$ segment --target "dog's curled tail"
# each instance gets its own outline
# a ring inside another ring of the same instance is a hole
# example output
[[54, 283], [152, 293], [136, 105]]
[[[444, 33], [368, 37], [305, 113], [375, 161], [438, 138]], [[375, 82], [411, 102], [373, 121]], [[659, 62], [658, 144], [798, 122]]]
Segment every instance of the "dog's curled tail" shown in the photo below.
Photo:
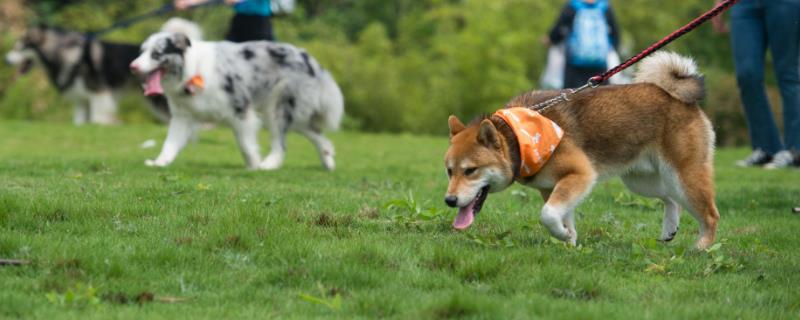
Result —
[[673, 52], [658, 52], [641, 61], [639, 68], [635, 76], [635, 83], [652, 83], [663, 89], [673, 97], [687, 104], [695, 104], [704, 98], [705, 92], [703, 75], [698, 72], [696, 64], [693, 59], [678, 54]]
[[344, 113], [344, 100], [342, 92], [331, 74], [324, 70], [321, 76], [322, 82], [322, 87], [320, 91], [320, 100], [324, 109], [323, 115], [322, 124], [326, 129], [335, 131], [339, 129]]

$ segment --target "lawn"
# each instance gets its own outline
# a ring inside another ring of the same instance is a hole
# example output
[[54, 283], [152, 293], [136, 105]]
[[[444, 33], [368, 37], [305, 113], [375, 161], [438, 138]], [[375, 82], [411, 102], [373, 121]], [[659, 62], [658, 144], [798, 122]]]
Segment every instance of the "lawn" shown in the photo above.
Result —
[[312, 145], [299, 136], [290, 136], [285, 168], [274, 172], [246, 171], [230, 130], [218, 129], [205, 132], [168, 169], [145, 168], [143, 161], [156, 155], [159, 148], [142, 149], [139, 144], [148, 139], [163, 139], [166, 129], [158, 126], [87, 127], [77, 128], [65, 124], [2, 122], [0, 126], [0, 258], [29, 260], [28, 265], [0, 267], [0, 318], [165, 318], [433, 318], [464, 317], [509, 319], [542, 318], [707, 318], [796, 319], [800, 314], [800, 217], [790, 209], [800, 205], [800, 170], [767, 171], [735, 168], [732, 161], [747, 154], [745, 149], [722, 149], [717, 154], [717, 201], [721, 214], [718, 244], [710, 253], [693, 251], [698, 224], [684, 212], [679, 234], [671, 244], [655, 242], [660, 230], [661, 204], [628, 194], [618, 180], [600, 184], [578, 210], [579, 247], [573, 248], [554, 242], [537, 222], [542, 201], [535, 190], [518, 187], [490, 196], [472, 228], [464, 234], [450, 228], [455, 212], [445, 207], [442, 200], [447, 181], [441, 160], [448, 141], [445, 137], [335, 133], [338, 167], [333, 174], [322, 170]]

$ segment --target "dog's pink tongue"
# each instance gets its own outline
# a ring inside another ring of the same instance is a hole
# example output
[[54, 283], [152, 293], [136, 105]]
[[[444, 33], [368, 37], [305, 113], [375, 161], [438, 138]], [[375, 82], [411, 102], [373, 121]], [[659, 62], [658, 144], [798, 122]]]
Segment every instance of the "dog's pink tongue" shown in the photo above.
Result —
[[163, 95], [164, 92], [161, 84], [161, 80], [163, 72], [160, 68], [148, 75], [146, 81], [144, 85], [144, 95], [147, 96]]
[[476, 200], [473, 200], [471, 203], [464, 207], [460, 208], [456, 217], [453, 223], [453, 227], [458, 230], [464, 230], [468, 228], [472, 224], [474, 220], [474, 207]]

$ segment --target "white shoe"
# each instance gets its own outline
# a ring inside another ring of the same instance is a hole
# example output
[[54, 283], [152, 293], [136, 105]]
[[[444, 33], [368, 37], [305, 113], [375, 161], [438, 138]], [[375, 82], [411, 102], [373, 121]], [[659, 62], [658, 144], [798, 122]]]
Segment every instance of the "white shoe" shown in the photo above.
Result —
[[741, 167], [745, 167], [762, 166], [769, 163], [773, 160], [773, 156], [770, 155], [763, 151], [759, 149], [755, 149], [746, 159], [736, 161], [736, 165]]
[[774, 155], [772, 161], [764, 166], [765, 169], [775, 169], [791, 167], [795, 164], [795, 156], [790, 150], [784, 150], [779, 152]]

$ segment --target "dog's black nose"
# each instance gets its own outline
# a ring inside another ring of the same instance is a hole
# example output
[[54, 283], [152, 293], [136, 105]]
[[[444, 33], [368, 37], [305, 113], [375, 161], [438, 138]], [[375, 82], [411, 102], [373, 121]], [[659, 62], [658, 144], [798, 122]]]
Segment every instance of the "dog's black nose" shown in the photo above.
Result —
[[458, 199], [456, 196], [446, 196], [445, 199], [445, 203], [450, 207], [456, 207]]

